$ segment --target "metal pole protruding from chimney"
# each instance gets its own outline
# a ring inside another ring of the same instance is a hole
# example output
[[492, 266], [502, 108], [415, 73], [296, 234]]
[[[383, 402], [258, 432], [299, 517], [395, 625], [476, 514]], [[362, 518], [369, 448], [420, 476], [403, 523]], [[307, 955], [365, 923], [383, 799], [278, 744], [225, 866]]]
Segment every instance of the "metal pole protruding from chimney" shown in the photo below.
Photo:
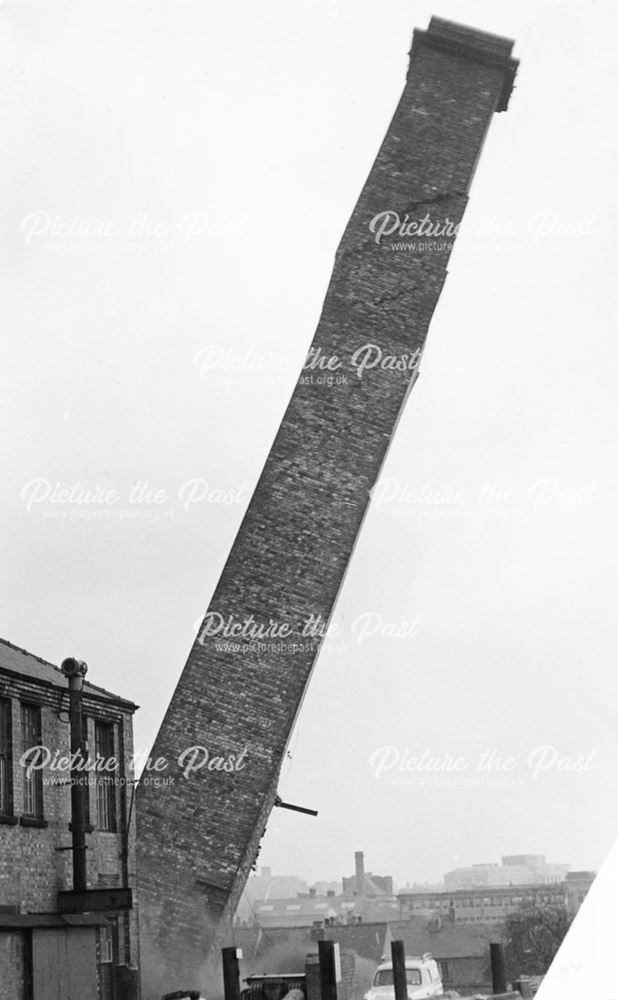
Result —
[[85, 891], [87, 887], [87, 874], [85, 828], [85, 808], [83, 780], [83, 774], [78, 764], [85, 759], [83, 735], [83, 709], [82, 694], [83, 680], [87, 672], [87, 666], [85, 662], [72, 658], [66, 658], [61, 665], [61, 670], [68, 679], [69, 693], [70, 745], [72, 762], [71, 775], [71, 817], [73, 872], [73, 889], [77, 892]]
[[492, 991], [494, 995], [506, 993], [507, 989], [505, 962], [503, 946], [499, 943], [490, 943], [490, 953], [492, 980]]
[[391, 951], [393, 971], [393, 980], [395, 996], [395, 1000], [408, 1000], [407, 981], [405, 963], [405, 953], [404, 942], [401, 940], [391, 941]]

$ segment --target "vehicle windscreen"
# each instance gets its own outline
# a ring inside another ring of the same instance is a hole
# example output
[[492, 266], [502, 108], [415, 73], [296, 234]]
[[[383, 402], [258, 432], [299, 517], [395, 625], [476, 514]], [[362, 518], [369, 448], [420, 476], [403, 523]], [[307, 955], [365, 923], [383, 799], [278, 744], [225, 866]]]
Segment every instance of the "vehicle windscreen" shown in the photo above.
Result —
[[[373, 985], [376, 987], [381, 986], [394, 986], [393, 969], [383, 969], [376, 972]], [[417, 968], [406, 968], [406, 978], [408, 985], [418, 986], [422, 984], [421, 974], [421, 970]]]

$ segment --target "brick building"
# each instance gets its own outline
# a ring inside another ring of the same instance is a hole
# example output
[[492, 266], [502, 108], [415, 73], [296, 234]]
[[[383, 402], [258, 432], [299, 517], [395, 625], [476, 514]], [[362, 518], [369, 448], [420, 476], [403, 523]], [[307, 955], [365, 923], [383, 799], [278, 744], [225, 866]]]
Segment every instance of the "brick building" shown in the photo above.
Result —
[[[59, 767], [70, 755], [69, 698], [67, 678], [56, 666], [0, 639], [0, 1000], [134, 1000], [138, 995], [138, 941], [136, 908], [127, 908], [135, 876], [135, 823], [131, 805], [133, 787], [131, 765], [133, 750], [132, 717], [137, 706], [90, 683], [83, 683], [83, 732], [89, 760], [114, 758], [118, 766], [109, 774], [89, 772], [83, 784], [86, 838], [87, 892], [77, 900], [73, 890], [72, 817], [70, 771]], [[43, 752], [34, 752], [36, 746], [48, 748]]]
[[501, 864], [475, 864], [447, 872], [444, 876], [444, 885], [448, 891], [486, 886], [504, 886], [559, 883], [564, 881], [570, 868], [568, 864], [547, 863], [544, 855], [509, 855], [502, 857]]
[[429, 952], [438, 963], [444, 987], [448, 990], [456, 990], [464, 994], [488, 990], [491, 986], [490, 957], [490, 941], [500, 940], [494, 930], [490, 935], [486, 926], [463, 926], [450, 923], [428, 923], [414, 920], [390, 925], [390, 934], [392, 939], [404, 941], [406, 955], [419, 955]]
[[350, 924], [392, 920], [399, 918], [399, 904], [394, 897], [384, 897], [374, 898], [337, 896], [331, 891], [324, 895], [320, 895], [311, 891], [307, 893], [284, 899], [271, 899], [256, 901], [252, 906], [250, 916], [244, 920], [238, 916], [236, 924], [249, 923], [263, 928], [276, 927], [311, 927], [317, 922], [325, 923]]
[[236, 921], [251, 921], [256, 906], [265, 901], [272, 899], [291, 899], [301, 894], [310, 892], [307, 883], [298, 876], [293, 875], [289, 876], [273, 875], [269, 866], [262, 866], [259, 874], [251, 876], [248, 880], [238, 906], [235, 916]]
[[343, 894], [364, 896], [368, 898], [384, 896], [393, 897], [393, 880], [391, 876], [379, 876], [365, 870], [364, 855], [363, 851], [355, 851], [355, 874], [350, 877], [343, 877], [342, 882]]
[[567, 874], [565, 879], [564, 886], [566, 891], [567, 903], [567, 909], [570, 915], [575, 915], [578, 911], [586, 896], [596, 876], [595, 871], [572, 871]]
[[[583, 890], [578, 882], [577, 892], [568, 890], [569, 883], [565, 881], [557, 884], [536, 884], [505, 886], [487, 886], [449, 891], [443, 887], [428, 889], [410, 889], [398, 893], [401, 916], [404, 920], [417, 916], [426, 917], [437, 915], [444, 921], [459, 924], [481, 923], [486, 924], [499, 924], [525, 904], [529, 903], [562, 905], [573, 914], [579, 906]], [[573, 909], [575, 896], [578, 900], [577, 907]]]

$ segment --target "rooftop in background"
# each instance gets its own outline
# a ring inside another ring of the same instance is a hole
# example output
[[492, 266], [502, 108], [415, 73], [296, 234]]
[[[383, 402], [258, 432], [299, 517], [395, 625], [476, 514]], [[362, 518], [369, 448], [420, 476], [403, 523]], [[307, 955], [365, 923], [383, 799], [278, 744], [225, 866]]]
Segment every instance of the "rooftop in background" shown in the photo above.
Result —
[[483, 925], [473, 926], [445, 922], [433, 929], [429, 928], [425, 920], [391, 923], [390, 930], [393, 939], [403, 940], [406, 954], [414, 955], [429, 952], [437, 959], [465, 957], [484, 957], [488, 954], [489, 937], [496, 941], [496, 929], [492, 928], [490, 933], [488, 927]]
[[429, 928], [426, 920], [414, 919], [407, 921], [379, 921], [348, 925], [336, 924], [323, 927], [282, 926], [265, 929], [258, 927], [240, 927], [235, 930], [234, 941], [242, 949], [244, 960], [250, 963], [273, 948], [280, 948], [281, 944], [289, 951], [299, 946], [310, 951], [321, 936], [338, 942], [343, 949], [353, 951], [360, 957], [378, 963], [384, 955], [388, 955], [391, 940], [404, 940], [407, 955], [420, 954], [430, 951], [435, 958], [482, 957], [487, 954], [490, 934], [496, 940], [496, 929], [479, 925], [472, 927], [446, 923], [434, 929]]
[[[57, 688], [67, 691], [68, 687], [67, 679], [60, 668], [38, 656], [0, 637], [0, 671], [5, 671], [17, 675], [34, 679], [40, 684]], [[84, 694], [91, 697], [120, 704], [127, 709], [133, 711], [137, 710], [138, 706], [127, 700], [85, 680], [83, 686]]]
[[[276, 927], [310, 927], [317, 922], [333, 921], [345, 926], [346, 924], [387, 921], [399, 918], [400, 910], [398, 901], [394, 898], [380, 898], [372, 899], [358, 896], [352, 897], [329, 895], [320, 895], [309, 893], [285, 899], [268, 899], [252, 903], [250, 921], [263, 928]], [[239, 909], [239, 917], [243, 916]]]

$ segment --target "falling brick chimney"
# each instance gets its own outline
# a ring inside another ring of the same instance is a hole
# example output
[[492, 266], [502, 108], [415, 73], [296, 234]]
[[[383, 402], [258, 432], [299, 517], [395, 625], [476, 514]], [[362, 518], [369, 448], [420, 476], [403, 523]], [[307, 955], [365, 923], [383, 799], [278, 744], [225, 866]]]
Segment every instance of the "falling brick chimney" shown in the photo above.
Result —
[[[167, 760], [166, 784], [143, 784], [137, 795], [138, 869], [144, 1000], [158, 996], [154, 970], [165, 969], [167, 982], [187, 982], [206, 989], [205, 957], [230, 936], [231, 920], [275, 802], [280, 766], [369, 502], [406, 399], [414, 383], [429, 324], [446, 277], [447, 264], [485, 137], [494, 112], [506, 110], [516, 70], [510, 41], [433, 17], [427, 30], [415, 30], [404, 92], [342, 239], [314, 341], [198, 634], [150, 754]], [[225, 645], [212, 623], [221, 620], [248, 630], [251, 622], [263, 628], [274, 622], [280, 634]], [[187, 773], [187, 747], [207, 747], [216, 759], [234, 762], [231, 770], [208, 765]], [[208, 441], [195, 460], [208, 457]], [[479, 274], [478, 293], [485, 291]]]

